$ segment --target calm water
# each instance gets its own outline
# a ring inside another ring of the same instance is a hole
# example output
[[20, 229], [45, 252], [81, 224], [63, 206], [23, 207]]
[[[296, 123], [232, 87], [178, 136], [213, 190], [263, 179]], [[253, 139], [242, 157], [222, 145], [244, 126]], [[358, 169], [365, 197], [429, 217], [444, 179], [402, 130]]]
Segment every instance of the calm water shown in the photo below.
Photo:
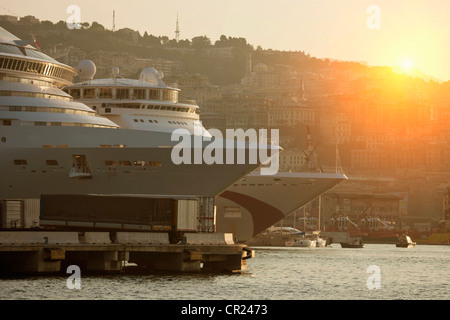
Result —
[[[93, 300], [97, 299], [160, 300], [312, 300], [398, 299], [413, 300], [448, 300], [450, 296], [450, 246], [429, 246], [421, 245], [411, 249], [397, 248], [393, 245], [368, 244], [362, 249], [342, 249], [338, 243], [326, 248], [254, 248], [256, 252], [255, 258], [249, 260], [247, 270], [239, 274], [223, 275], [200, 275], [196, 274], [166, 275], [147, 275], [81, 276], [81, 290], [71, 290], [67, 288], [65, 277], [40, 277], [13, 279], [0, 279], [0, 300], [36, 299], [40, 300], [51, 299], [80, 299]], [[379, 273], [368, 272], [369, 266], [373, 266]]]

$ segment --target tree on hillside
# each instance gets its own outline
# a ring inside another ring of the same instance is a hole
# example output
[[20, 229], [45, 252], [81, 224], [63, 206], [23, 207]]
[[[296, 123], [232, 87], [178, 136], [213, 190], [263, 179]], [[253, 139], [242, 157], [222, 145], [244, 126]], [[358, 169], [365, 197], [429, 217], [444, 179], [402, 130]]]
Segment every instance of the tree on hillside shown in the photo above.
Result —
[[192, 47], [197, 49], [206, 48], [211, 46], [211, 41], [208, 37], [204, 36], [197, 36], [192, 39]]

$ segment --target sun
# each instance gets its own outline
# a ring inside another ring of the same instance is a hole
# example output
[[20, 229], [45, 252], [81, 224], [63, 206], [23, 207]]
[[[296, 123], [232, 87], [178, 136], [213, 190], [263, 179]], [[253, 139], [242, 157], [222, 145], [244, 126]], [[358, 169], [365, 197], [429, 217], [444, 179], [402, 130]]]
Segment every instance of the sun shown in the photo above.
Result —
[[412, 60], [406, 59], [407, 60], [403, 60], [402, 65], [403, 69], [406, 71], [410, 71], [412, 69], [413, 65], [413, 64]]

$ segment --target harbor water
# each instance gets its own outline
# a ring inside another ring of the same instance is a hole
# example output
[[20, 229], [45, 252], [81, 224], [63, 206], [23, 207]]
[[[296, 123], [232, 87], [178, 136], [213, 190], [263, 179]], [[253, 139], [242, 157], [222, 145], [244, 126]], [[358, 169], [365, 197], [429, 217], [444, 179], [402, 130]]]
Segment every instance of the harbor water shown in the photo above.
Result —
[[67, 281], [69, 276], [56, 276], [0, 278], [0, 300], [164, 300], [364, 300], [448, 300], [450, 296], [450, 246], [441, 246], [419, 245], [414, 248], [405, 249], [386, 244], [368, 244], [362, 249], [343, 249], [338, 243], [324, 248], [253, 247], [256, 256], [248, 261], [247, 270], [236, 274], [179, 274], [133, 275], [128, 274], [101, 276], [83, 275], [81, 270], [81, 289], [70, 289]]

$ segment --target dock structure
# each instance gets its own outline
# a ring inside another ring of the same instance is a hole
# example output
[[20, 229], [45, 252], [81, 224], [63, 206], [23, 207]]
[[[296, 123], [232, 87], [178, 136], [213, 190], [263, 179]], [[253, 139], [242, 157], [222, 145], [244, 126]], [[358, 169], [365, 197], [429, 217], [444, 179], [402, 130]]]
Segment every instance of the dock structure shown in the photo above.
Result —
[[17, 199], [0, 201], [0, 274], [41, 274], [66, 272], [68, 266], [77, 265], [83, 273], [143, 272], [232, 272], [246, 270], [247, 260], [253, 257], [253, 252], [245, 245], [235, 243], [233, 233], [216, 233], [214, 198], [194, 198], [110, 196], [60, 195], [46, 195], [38, 199]]
[[[217, 273], [245, 271], [248, 259], [253, 257], [253, 252], [244, 245], [234, 244], [231, 234], [204, 234], [198, 233], [186, 234], [182, 242], [175, 244], [169, 242], [169, 235], [165, 233], [137, 232], [63, 232], [41, 231], [0, 231], [0, 273], [9, 275], [66, 273], [68, 266], [77, 265], [83, 273], [125, 273], [129, 270], [136, 270], [140, 272], [210, 272]], [[135, 265], [132, 268], [126, 265]]]

